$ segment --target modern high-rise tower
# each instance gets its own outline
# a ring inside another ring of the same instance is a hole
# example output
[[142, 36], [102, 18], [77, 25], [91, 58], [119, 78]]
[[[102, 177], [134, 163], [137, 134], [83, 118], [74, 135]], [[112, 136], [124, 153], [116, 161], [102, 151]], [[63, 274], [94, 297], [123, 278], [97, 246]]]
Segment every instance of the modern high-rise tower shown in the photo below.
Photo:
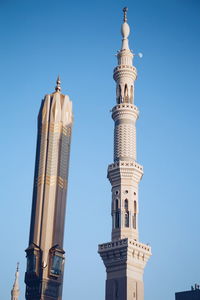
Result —
[[129, 48], [128, 39], [130, 29], [127, 20], [127, 8], [124, 8], [124, 22], [121, 29], [122, 37], [122, 46], [117, 55], [118, 60], [118, 64], [114, 71], [114, 79], [116, 82], [116, 104], [112, 110], [112, 117], [115, 123], [114, 136], [114, 162], [108, 166], [108, 178], [112, 186], [112, 206], [111, 210], [112, 220], [112, 242], [99, 245], [98, 251], [105, 265], [107, 274], [106, 287], [106, 300], [144, 300], [144, 294], [143, 274], [145, 266], [151, 254], [151, 250], [150, 246], [139, 242], [138, 219], [138, 186], [143, 174], [143, 167], [136, 162], [136, 121], [138, 118], [139, 112], [134, 103], [134, 83], [137, 76], [137, 71], [132, 63], [134, 55]]
[[72, 112], [72, 103], [68, 96], [61, 94], [60, 79], [58, 78], [55, 92], [45, 97], [41, 104], [38, 119], [38, 132], [34, 182], [30, 231], [29, 246], [26, 250], [27, 258], [27, 269], [25, 274], [26, 292], [26, 300], [60, 300], [62, 297], [62, 287], [64, 267], [64, 254], [63, 245], [66, 201], [66, 197], [68, 180], [69, 158], [73, 117]]

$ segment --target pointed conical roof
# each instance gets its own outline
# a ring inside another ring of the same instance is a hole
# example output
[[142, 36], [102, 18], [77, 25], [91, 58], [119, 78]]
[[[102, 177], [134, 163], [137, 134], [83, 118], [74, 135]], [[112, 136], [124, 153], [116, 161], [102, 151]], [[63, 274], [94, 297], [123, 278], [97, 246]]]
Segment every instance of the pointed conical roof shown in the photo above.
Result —
[[19, 263], [17, 263], [17, 266], [15, 274], [15, 279], [12, 290], [11, 291], [11, 300], [18, 300], [19, 294]]

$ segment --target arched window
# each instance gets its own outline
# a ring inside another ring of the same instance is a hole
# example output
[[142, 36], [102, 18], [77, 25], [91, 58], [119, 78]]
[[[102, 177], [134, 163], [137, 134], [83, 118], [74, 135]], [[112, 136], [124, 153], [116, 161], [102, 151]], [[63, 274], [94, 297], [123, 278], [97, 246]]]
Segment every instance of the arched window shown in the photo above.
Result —
[[119, 85], [119, 92], [118, 103], [119, 105], [122, 101], [122, 92], [121, 85]]
[[129, 227], [129, 214], [127, 211], [125, 214], [125, 227]]
[[134, 214], [133, 219], [133, 228], [136, 229], [136, 214]]
[[120, 224], [119, 219], [119, 212], [116, 212], [115, 215], [115, 228], [119, 228], [119, 222]]
[[134, 201], [134, 210], [133, 223], [133, 228], [136, 229], [136, 225], [137, 211], [137, 203], [138, 202]]
[[138, 213], [137, 212], [137, 203], [138, 202], [134, 201], [134, 214]]
[[121, 90], [121, 88], [119, 84], [116, 89], [117, 99], [117, 104], [120, 104]]
[[130, 98], [132, 104], [133, 102], [133, 86], [131, 86], [131, 93]]
[[124, 207], [127, 212], [128, 210], [128, 199], [125, 199], [124, 203]]
[[115, 201], [115, 209], [118, 210], [119, 208], [119, 202], [117, 198]]
[[124, 102], [128, 103], [126, 102], [128, 102], [128, 89], [127, 84], [125, 84], [124, 93]]

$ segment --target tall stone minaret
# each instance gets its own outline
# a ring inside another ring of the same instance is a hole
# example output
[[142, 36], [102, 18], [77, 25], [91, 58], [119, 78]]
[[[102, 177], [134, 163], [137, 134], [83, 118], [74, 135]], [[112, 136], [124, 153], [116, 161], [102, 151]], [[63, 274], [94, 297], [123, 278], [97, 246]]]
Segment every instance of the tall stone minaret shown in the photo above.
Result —
[[128, 39], [130, 29], [127, 20], [127, 8], [124, 8], [124, 21], [121, 28], [122, 38], [122, 46], [117, 55], [118, 60], [118, 64], [114, 71], [114, 79], [116, 82], [116, 104], [112, 110], [112, 117], [115, 123], [114, 136], [114, 162], [108, 166], [108, 178], [112, 186], [112, 203], [111, 207], [112, 223], [112, 242], [99, 245], [99, 253], [103, 260], [107, 272], [106, 289], [106, 300], [144, 300], [144, 294], [143, 274], [145, 266], [151, 254], [151, 248], [147, 245], [139, 242], [138, 218], [139, 207], [138, 194], [138, 186], [143, 174], [143, 167], [136, 162], [136, 123], [139, 113], [138, 109], [134, 103], [134, 83], [137, 76], [137, 71], [132, 63], [134, 55], [129, 48]]
[[69, 158], [70, 150], [72, 123], [73, 119], [72, 110], [72, 103], [68, 96], [61, 94], [60, 79], [58, 77], [55, 92], [45, 97], [41, 104], [38, 119], [38, 132], [35, 170], [31, 220], [29, 246], [26, 250], [27, 258], [27, 269], [25, 274], [26, 292], [26, 300], [62, 300], [62, 289], [64, 266], [64, 252], [63, 246], [66, 200], [68, 180]]
[[19, 296], [19, 291], [20, 293], [19, 286], [19, 263], [17, 263], [17, 267], [15, 275], [15, 279], [12, 290], [11, 291], [11, 300], [18, 300]]

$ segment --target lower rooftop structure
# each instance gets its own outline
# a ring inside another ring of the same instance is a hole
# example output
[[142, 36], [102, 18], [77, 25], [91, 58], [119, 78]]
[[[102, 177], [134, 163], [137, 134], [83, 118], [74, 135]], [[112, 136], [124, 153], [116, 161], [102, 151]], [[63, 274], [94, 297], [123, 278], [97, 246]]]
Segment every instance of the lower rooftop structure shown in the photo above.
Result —
[[188, 291], [178, 292], [175, 294], [175, 300], [200, 300], [200, 286], [197, 284], [195, 284], [194, 288], [192, 285], [191, 290]]

